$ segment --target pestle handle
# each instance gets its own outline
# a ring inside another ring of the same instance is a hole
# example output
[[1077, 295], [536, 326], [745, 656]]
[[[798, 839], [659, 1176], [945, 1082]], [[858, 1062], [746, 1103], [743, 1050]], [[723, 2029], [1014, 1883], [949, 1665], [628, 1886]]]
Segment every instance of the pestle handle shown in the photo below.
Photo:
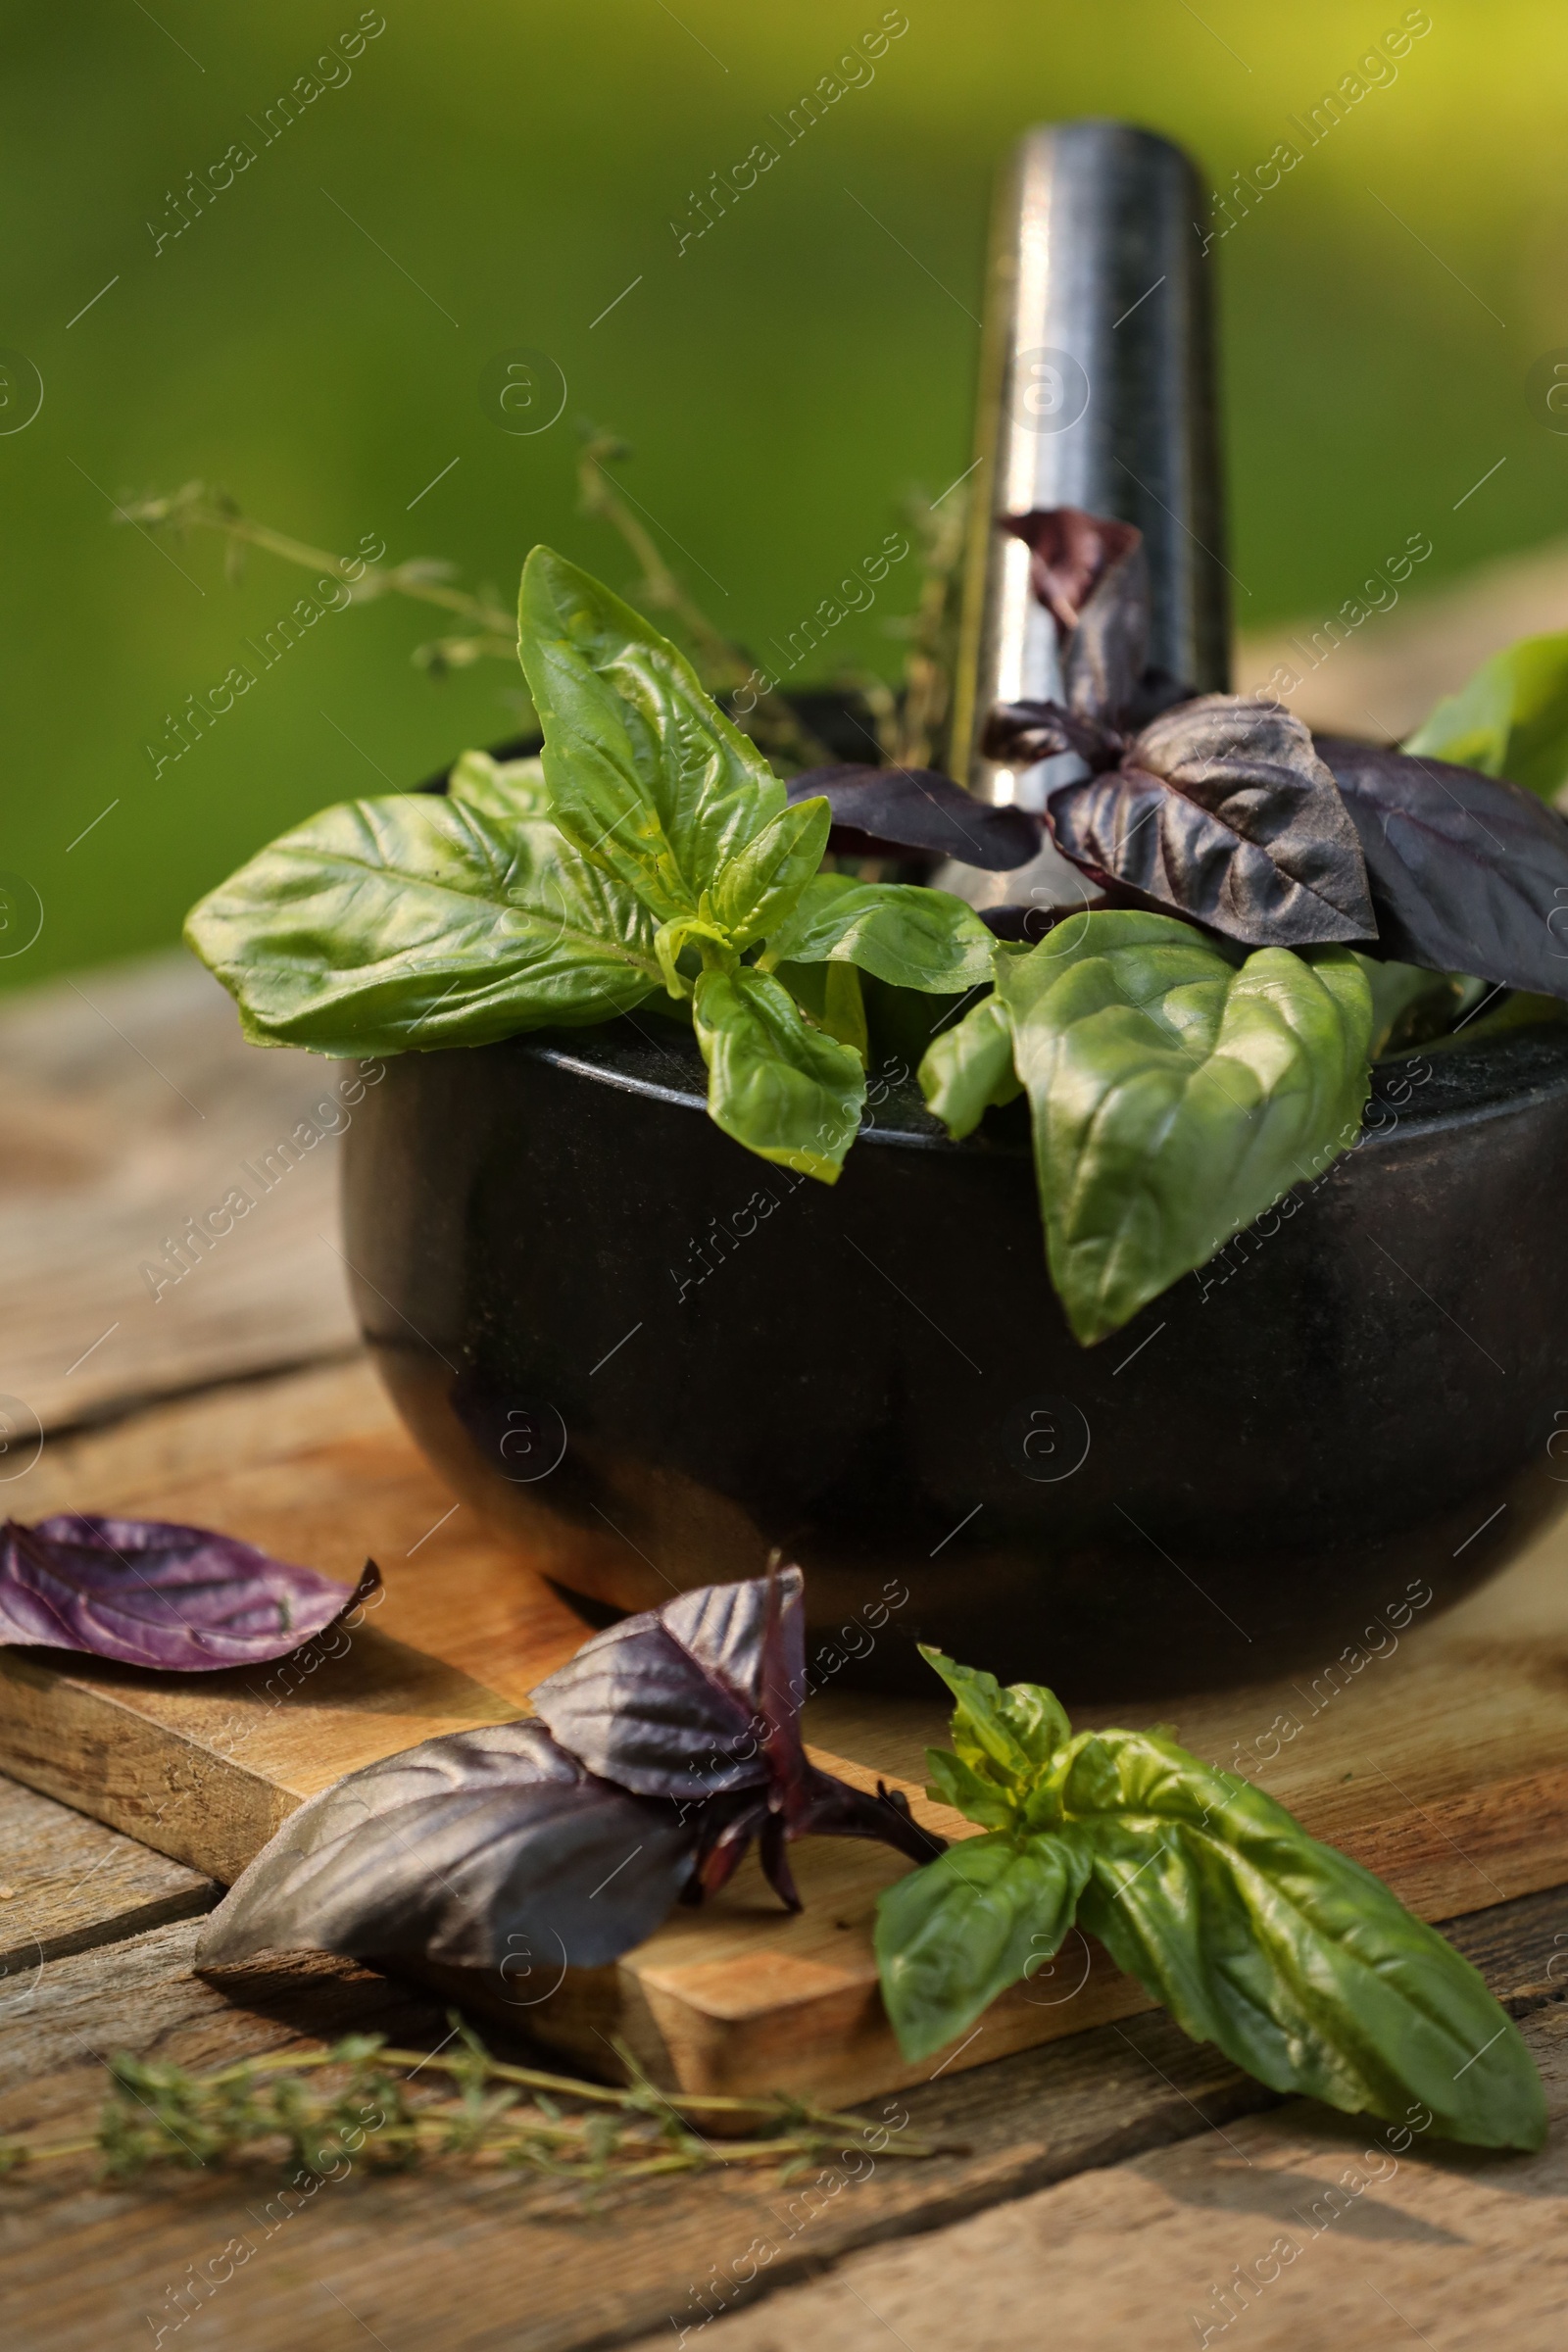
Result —
[[1032, 797], [1024, 774], [981, 757], [978, 734], [994, 702], [1050, 699], [1055, 691], [1055, 644], [1050, 615], [1029, 596], [1027, 548], [996, 527], [998, 515], [1069, 505], [1133, 523], [1143, 532], [1151, 575], [1151, 662], [1205, 692], [1228, 687], [1228, 609], [1209, 288], [1196, 224], [1203, 210], [1200, 184], [1190, 159], [1156, 134], [1113, 121], [1086, 120], [1033, 127], [1019, 141], [999, 183], [989, 263], [977, 424], [979, 450], [955, 712], [953, 767], [981, 799], [1004, 803]]

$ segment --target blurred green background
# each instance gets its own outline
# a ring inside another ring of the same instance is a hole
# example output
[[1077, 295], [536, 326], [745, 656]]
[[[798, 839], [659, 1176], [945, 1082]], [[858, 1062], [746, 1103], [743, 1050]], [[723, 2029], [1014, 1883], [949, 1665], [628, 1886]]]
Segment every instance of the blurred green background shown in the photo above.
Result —
[[[679, 569], [727, 632], [764, 650], [878, 541], [909, 484], [938, 492], [968, 464], [982, 246], [993, 164], [1028, 122], [1099, 112], [1141, 121], [1184, 142], [1217, 185], [1254, 165], [1404, 12], [1397, 6], [1165, 0], [907, 0], [908, 29], [710, 233], [678, 254], [671, 226], [712, 169], [727, 171], [884, 11], [874, 0], [794, 0], [768, 9], [699, 0], [576, 0], [564, 7], [384, 1], [384, 30], [268, 145], [265, 113], [360, 16], [356, 0], [284, 0], [245, 15], [187, 0], [91, 0], [78, 10], [12, 12], [4, 98], [8, 278], [0, 338], [42, 374], [43, 408], [25, 429], [1, 432], [7, 717], [0, 864], [42, 898], [41, 935], [0, 963], [0, 986], [174, 939], [185, 906], [279, 827], [332, 799], [412, 782], [464, 745], [512, 731], [514, 678], [497, 662], [434, 683], [409, 661], [432, 619], [395, 599], [322, 619], [183, 760], [155, 778], [144, 747], [191, 690], [207, 690], [310, 582], [265, 556], [231, 585], [211, 538], [161, 547], [113, 521], [113, 501], [204, 476], [274, 527], [343, 553], [373, 532], [396, 558], [440, 555], [511, 599], [524, 551], [543, 537], [623, 585], [632, 567], [612, 532], [575, 511], [576, 419], [613, 424], [637, 451], [626, 479]], [[1435, 542], [1426, 583], [1564, 529], [1568, 440], [1544, 429], [1525, 398], [1530, 363], [1568, 339], [1568, 18], [1543, 0], [1434, 0], [1431, 30], [1220, 246], [1233, 544], [1241, 626], [1331, 608], [1412, 530]], [[532, 438], [505, 434], [480, 410], [485, 362], [517, 344], [548, 350], [569, 384], [561, 420]], [[257, 160], [159, 251], [173, 195], [240, 139]], [[835, 638], [831, 660], [896, 665], [882, 606]]]

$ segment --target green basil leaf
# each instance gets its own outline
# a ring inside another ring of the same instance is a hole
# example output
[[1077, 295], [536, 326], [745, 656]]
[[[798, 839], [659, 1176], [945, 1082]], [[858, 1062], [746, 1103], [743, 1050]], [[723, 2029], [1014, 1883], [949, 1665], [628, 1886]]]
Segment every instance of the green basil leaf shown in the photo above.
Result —
[[851, 963], [780, 964], [772, 972], [816, 1027], [858, 1052], [863, 1063], [870, 1064], [870, 1048], [867, 1017], [858, 969]]
[[1052, 1277], [1076, 1338], [1086, 1346], [1105, 1336], [1272, 1204], [1292, 1185], [1323, 1168], [1354, 1140], [1368, 1089], [1371, 1004], [1367, 981], [1353, 955], [1340, 948], [1256, 951], [1238, 965], [1186, 923], [1152, 913], [1094, 912], [1052, 934], [1026, 956], [997, 958], [997, 987], [1011, 1015], [1017, 1068], [1032, 1102], [1037, 1171]]
[[991, 980], [994, 939], [974, 911], [951, 894], [926, 887], [857, 882], [843, 874], [819, 874], [807, 885], [790, 918], [768, 938], [768, 960], [808, 963], [833, 959], [851, 961], [893, 985], [940, 994], [956, 994]]
[[662, 919], [697, 912], [702, 893], [786, 806], [785, 789], [757, 751], [708, 697], [687, 660], [635, 610], [547, 547], [535, 546], [523, 568], [519, 605], [519, 654], [545, 736], [543, 761], [556, 820], [569, 841], [638, 893]]
[[1439, 759], [1513, 782], [1549, 801], [1568, 778], [1568, 632], [1524, 638], [1485, 662], [1457, 694], [1444, 699], [1401, 747], [1407, 755]]
[[709, 1113], [723, 1131], [760, 1156], [830, 1183], [836, 1182], [845, 1156], [857, 1134], [865, 1091], [864, 1069], [857, 1053], [810, 1025], [778, 980], [744, 965], [733, 972], [709, 968], [697, 980], [693, 1004], [695, 1030], [710, 1072]]
[[961, 2035], [999, 1993], [1054, 1955], [1072, 1925], [1075, 1908], [1091, 1868], [1087, 1848], [1071, 1836], [1035, 1838], [1021, 1845], [1005, 1836], [963, 1838], [885, 1890], [879, 1899], [875, 1941], [884, 2002], [905, 2059], [920, 2060]]
[[[1392, 1047], [1404, 1050], [1447, 1031], [1459, 1010], [1464, 984], [1459, 977], [1397, 961], [1386, 961], [1356, 954], [1371, 994], [1372, 1022], [1368, 1058], [1377, 1060]], [[1486, 984], [1481, 984], [1477, 998], [1486, 993]]]
[[1019, 1824], [1021, 1809], [1016, 1797], [953, 1752], [934, 1748], [925, 1750], [929, 1779], [926, 1792], [934, 1801], [949, 1805], [984, 1829], [1013, 1831]]
[[994, 994], [983, 999], [962, 1019], [937, 1037], [921, 1060], [917, 1076], [929, 1107], [946, 1125], [953, 1140], [961, 1140], [978, 1126], [987, 1108], [1012, 1102], [1023, 1090], [1014, 1065], [1011, 1022], [1004, 1003]]
[[1020, 1792], [1045, 1769], [1071, 1736], [1070, 1722], [1058, 1699], [1045, 1687], [1023, 1684], [1002, 1687], [994, 1675], [959, 1664], [932, 1646], [921, 1643], [921, 1655], [947, 1685], [957, 1701], [950, 1728], [959, 1759], [978, 1770], [1019, 1785]]
[[1211, 2042], [1271, 2087], [1309, 2093], [1339, 2108], [1403, 2122], [1418, 2100], [1446, 2136], [1490, 2146], [1540, 2147], [1547, 2130], [1543, 2089], [1523, 2038], [1473, 1968], [1360, 1865], [1310, 1838], [1282, 1805], [1242, 1780], [1207, 1768], [1173, 1742], [1154, 1735], [1114, 1731], [1079, 1737], [1054, 1775], [1065, 1826], [1088, 1841], [1095, 1863], [1080, 1905], [1080, 1921], [1194, 2038]]
[[471, 806], [434, 796], [404, 794], [330, 808], [270, 845], [194, 907], [185, 925], [187, 942], [236, 999], [252, 1042], [296, 1045], [342, 1057], [481, 1044], [532, 1027], [593, 1023], [632, 1008], [660, 985], [652, 919], [633, 896], [578, 856], [544, 819], [499, 822]]
[[499, 762], [481, 750], [465, 751], [449, 772], [446, 798], [459, 802], [497, 821], [553, 817], [541, 760], [534, 758]]
[[743, 951], [763, 939], [792, 913], [803, 892], [816, 872], [826, 849], [832, 818], [828, 801], [817, 797], [786, 808], [743, 850], [720, 869], [711, 893], [712, 913], [729, 933], [734, 950]]

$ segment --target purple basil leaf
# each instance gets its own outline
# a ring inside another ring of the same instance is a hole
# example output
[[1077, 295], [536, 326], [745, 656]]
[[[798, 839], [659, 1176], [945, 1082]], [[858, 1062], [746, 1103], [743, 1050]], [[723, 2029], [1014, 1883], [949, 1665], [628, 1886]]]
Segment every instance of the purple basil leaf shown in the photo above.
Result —
[[923, 1859], [932, 1847], [899, 1799], [865, 1797], [807, 1762], [797, 1718], [805, 1685], [803, 1574], [793, 1565], [762, 1579], [700, 1589], [591, 1639], [569, 1664], [536, 1688], [531, 1702], [557, 1740], [595, 1773], [646, 1797], [675, 1797], [698, 1821], [697, 1882], [709, 1893], [725, 1884], [755, 1836], [761, 1838], [763, 1866], [787, 1901], [792, 1898], [780, 1840], [810, 1832], [876, 1837]]
[[1024, 810], [983, 804], [939, 771], [844, 764], [813, 768], [789, 780], [789, 802], [817, 797], [827, 798], [834, 816], [829, 848], [851, 855], [892, 855], [903, 849], [957, 860], [986, 870], [1006, 871], [1027, 864], [1042, 848], [1039, 821]]
[[[629, 1618], [590, 1640], [569, 1663], [535, 1689], [531, 1703], [555, 1736], [592, 1770], [640, 1794], [693, 1798], [761, 1787], [768, 1783], [767, 1727], [762, 1711], [763, 1646], [767, 1616], [767, 1579], [696, 1589], [656, 1610]], [[778, 1576], [786, 1638], [803, 1658], [801, 1571], [791, 1566]]]
[[1062, 676], [1068, 708], [1086, 715], [1129, 712], [1144, 677], [1149, 629], [1149, 587], [1147, 564], [1141, 542], [1110, 565], [1088, 600], [1079, 622], [1062, 649]]
[[681, 1899], [696, 1903], [723, 1888], [749, 1850], [752, 1842], [772, 1818], [765, 1796], [754, 1793], [723, 1801], [735, 1809], [721, 1813], [715, 1810], [704, 1815], [694, 1877]]
[[983, 730], [981, 748], [987, 758], [1020, 767], [1069, 752], [1079, 756], [1096, 771], [1117, 765], [1126, 748], [1126, 738], [1115, 727], [1049, 701], [998, 705], [993, 708]]
[[1003, 517], [1000, 526], [1031, 547], [1031, 586], [1056, 621], [1066, 703], [1073, 712], [1100, 718], [1131, 710], [1144, 673], [1149, 632], [1149, 579], [1141, 532], [1133, 526], [1069, 507]]
[[1000, 527], [1025, 543], [1031, 551], [1031, 585], [1036, 598], [1051, 611], [1062, 642], [1078, 627], [1086, 607], [1111, 568], [1141, 547], [1142, 534], [1135, 526], [1070, 507], [1001, 516]]
[[74, 1650], [137, 1666], [182, 1672], [206, 1671], [264, 1662], [291, 1652], [334, 1622], [380, 1584], [379, 1571], [369, 1562], [354, 1591], [313, 1570], [281, 1561], [234, 1538], [177, 1524], [62, 1513], [27, 1527], [7, 1520], [0, 1528], [0, 1644], [36, 1644]]
[[1295, 947], [1327, 942], [1373, 942], [1378, 931], [1360, 841], [1335, 780], [1301, 722], [1275, 704], [1208, 695], [1170, 710], [1146, 728], [1127, 749], [1121, 768], [1057, 787], [1047, 799], [1049, 827], [1063, 854], [1091, 874], [1138, 891], [1158, 905], [1249, 946]]
[[[596, 1638], [533, 1694], [542, 1717], [433, 1740], [355, 1773], [302, 1806], [248, 1867], [214, 1916], [200, 1945], [200, 1965], [221, 1965], [261, 1951], [321, 1948], [360, 1957], [412, 1953], [455, 1965], [534, 1973], [548, 1991], [552, 1967], [606, 1965], [652, 1934], [677, 1899], [695, 1901], [724, 1886], [756, 1838], [763, 1871], [788, 1908], [801, 1908], [786, 1855], [789, 1840], [808, 1832], [876, 1838], [922, 1862], [945, 1842], [916, 1828], [903, 1794], [861, 1792], [808, 1764], [799, 1737], [798, 1708], [805, 1682], [802, 1572], [791, 1567], [762, 1580], [700, 1589]], [[744, 1764], [722, 1755], [722, 1740], [750, 1750]], [[612, 1765], [619, 1782], [589, 1768], [588, 1753]], [[648, 1791], [634, 1794], [624, 1776], [635, 1774]]]
[[700, 1901], [726, 1886], [756, 1838], [761, 1871], [787, 1909], [798, 1912], [804, 1908], [787, 1860], [787, 1842], [794, 1834], [781, 1812], [774, 1810], [764, 1796], [754, 1796], [719, 1801], [742, 1807], [737, 1812], [715, 1814], [710, 1833], [702, 1838], [694, 1886], [688, 1899]]
[[795, 1833], [782, 1813], [770, 1812], [759, 1831], [759, 1859], [763, 1875], [786, 1908], [793, 1913], [805, 1909], [788, 1860], [788, 1843]]
[[1200, 699], [1198, 690], [1161, 667], [1151, 665], [1145, 669], [1134, 691], [1126, 715], [1127, 723], [1136, 729], [1147, 727], [1157, 717], [1173, 708]]
[[197, 1956], [201, 1966], [227, 1964], [263, 1950], [325, 1949], [359, 1957], [413, 1953], [458, 1966], [503, 1969], [544, 1993], [563, 1966], [605, 1966], [658, 1929], [689, 1877], [701, 1828], [666, 1800], [639, 1799], [592, 1776], [536, 1722], [522, 1721], [432, 1740], [352, 1774], [299, 1808], [250, 1864], [210, 1920]]
[[1439, 970], [1458, 971], [1528, 992], [1568, 998], [1568, 823], [1530, 791], [1471, 769], [1344, 739], [1319, 736], [1316, 749], [1332, 770], [1358, 832], [1370, 879], [1381, 956]]

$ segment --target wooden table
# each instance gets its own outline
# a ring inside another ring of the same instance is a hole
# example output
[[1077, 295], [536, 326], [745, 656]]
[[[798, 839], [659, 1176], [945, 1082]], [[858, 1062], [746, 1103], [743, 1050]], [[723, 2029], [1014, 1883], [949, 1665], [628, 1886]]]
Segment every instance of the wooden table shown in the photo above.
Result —
[[[595, 2214], [557, 2190], [456, 2170], [327, 2183], [312, 2197], [280, 2196], [275, 2173], [206, 2170], [121, 2187], [78, 2166], [0, 2184], [0, 2343], [19, 2352], [178, 2344], [181, 2352], [382, 2344], [386, 2352], [578, 2352], [603, 2343], [680, 2341], [699, 2328], [727, 2352], [904, 2344], [908, 2352], [1048, 2344], [1091, 2352], [1243, 2339], [1257, 2352], [1353, 2352], [1400, 2344], [1558, 2352], [1568, 2337], [1568, 2167], [1558, 2141], [1532, 2159], [1422, 2148], [1367, 2165], [1368, 2128], [1272, 2095], [1147, 2013], [903, 2093], [913, 2124], [963, 2152], [787, 2183], [731, 2170], [622, 2194]], [[181, 958], [165, 958], [15, 999], [0, 1017], [0, 1504], [26, 1518], [75, 1446], [139, 1466], [173, 1442], [170, 1399], [200, 1397], [202, 1442], [244, 1446], [246, 1430], [318, 1412], [357, 1351], [335, 1242], [333, 1143], [294, 1165], [256, 1216], [156, 1301], [142, 1267], [321, 1097], [322, 1064], [242, 1049], [225, 999]], [[108, 2053], [123, 2048], [202, 2067], [365, 2029], [433, 2048], [448, 2032], [440, 2003], [359, 1966], [327, 1960], [203, 1981], [190, 1968], [199, 1922], [219, 1890], [194, 1871], [32, 1790], [0, 1781], [0, 2134], [93, 2113]], [[1479, 1910], [1449, 1930], [1525, 2026], [1559, 2119], [1568, 2105], [1568, 1886]], [[1297, 2249], [1259, 2285], [1279, 2238]]]

